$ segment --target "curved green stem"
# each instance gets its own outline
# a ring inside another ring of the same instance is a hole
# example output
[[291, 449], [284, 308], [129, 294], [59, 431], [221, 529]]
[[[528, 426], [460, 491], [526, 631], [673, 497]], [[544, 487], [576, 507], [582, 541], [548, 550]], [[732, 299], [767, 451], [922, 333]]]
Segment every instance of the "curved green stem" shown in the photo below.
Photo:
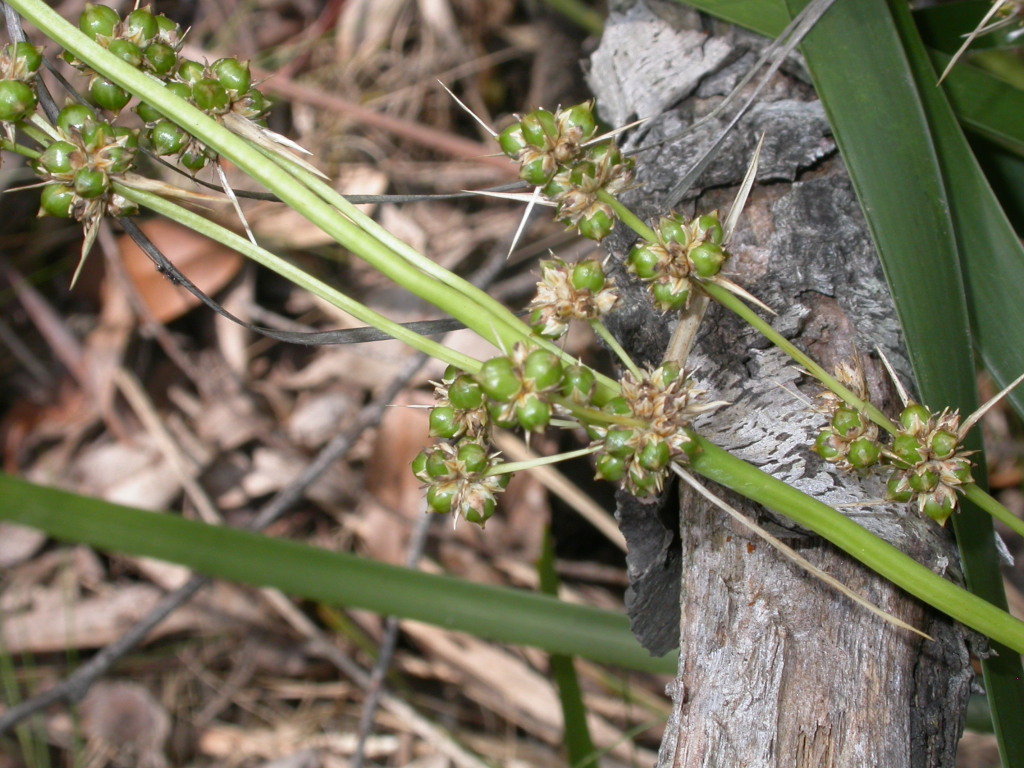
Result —
[[1024, 536], [1024, 522], [976, 484], [967, 485], [964, 495], [969, 500], [996, 519], [1002, 522], [1020, 536]]
[[635, 214], [614, 196], [602, 189], [597, 192], [597, 198], [611, 207], [623, 223], [649, 242], [656, 244], [659, 240], [657, 234], [649, 227]]
[[634, 362], [623, 348], [600, 320], [594, 318], [589, 324], [594, 331], [612, 350], [627, 369], [638, 379], [642, 378], [642, 374]]
[[541, 466], [548, 465], [592, 454], [599, 450], [601, 446], [593, 446], [568, 452], [517, 462], [508, 462], [499, 464], [488, 470], [487, 475], [509, 474], [521, 471], [526, 471]]

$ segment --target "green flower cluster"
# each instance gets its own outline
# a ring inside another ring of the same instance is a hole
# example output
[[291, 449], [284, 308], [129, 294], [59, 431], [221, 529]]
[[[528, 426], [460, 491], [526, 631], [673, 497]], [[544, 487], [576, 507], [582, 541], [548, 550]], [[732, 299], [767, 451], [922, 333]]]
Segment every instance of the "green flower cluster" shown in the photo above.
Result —
[[541, 280], [537, 285], [537, 291], [529, 306], [531, 325], [536, 333], [546, 338], [557, 339], [566, 333], [572, 320], [594, 321], [610, 312], [618, 300], [613, 280], [607, 278], [600, 262], [594, 259], [583, 260], [571, 266], [559, 259], [541, 262]]
[[[934, 414], [920, 404], [908, 403], [901, 413], [896, 431], [889, 445], [882, 442], [879, 429], [865, 414], [850, 407], [830, 391], [821, 396], [827, 404], [822, 410], [830, 414], [830, 425], [817, 436], [813, 450], [825, 460], [849, 471], [866, 472], [881, 464], [890, 468], [886, 494], [891, 501], [916, 503], [919, 512], [944, 525], [957, 506], [957, 492], [972, 482], [970, 453], [962, 450], [959, 413], [946, 410]], [[837, 368], [836, 378], [863, 401], [866, 395], [863, 374], [859, 368], [843, 364]]]
[[83, 222], [95, 222], [104, 215], [124, 216], [137, 212], [136, 206], [114, 191], [112, 181], [133, 168], [138, 144], [137, 131], [111, 123], [98, 117], [94, 110], [82, 104], [71, 104], [61, 109], [55, 126], [59, 139], [50, 143], [34, 163], [36, 171], [48, 183], [42, 188], [40, 214], [64, 218], [72, 217]]
[[598, 199], [598, 192], [604, 191], [612, 195], [619, 194], [630, 186], [633, 178], [633, 159], [625, 158], [612, 140], [595, 140], [597, 126], [591, 101], [553, 112], [541, 109], [530, 112], [498, 134], [498, 141], [504, 154], [520, 163], [520, 178], [541, 190], [544, 196], [556, 204], [557, 218], [587, 238], [600, 241], [611, 232], [616, 215], [610, 205]]
[[656, 229], [657, 242], [641, 241], [631, 249], [627, 257], [627, 269], [647, 284], [654, 303], [662, 311], [678, 310], [686, 307], [690, 299], [693, 277], [711, 279], [718, 275], [729, 254], [723, 247], [724, 234], [717, 210], [689, 221], [677, 213], [661, 218]]
[[37, 99], [33, 84], [37, 72], [42, 63], [42, 49], [25, 42], [7, 44], [0, 53], [0, 122], [7, 124], [24, 120], [34, 112], [37, 104]]

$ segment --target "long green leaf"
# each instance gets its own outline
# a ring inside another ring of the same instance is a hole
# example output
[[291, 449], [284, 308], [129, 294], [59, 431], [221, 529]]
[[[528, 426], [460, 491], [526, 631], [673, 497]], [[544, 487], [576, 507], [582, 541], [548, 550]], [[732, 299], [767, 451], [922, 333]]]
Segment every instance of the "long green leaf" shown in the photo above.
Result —
[[630, 669], [662, 674], [673, 674], [677, 663], [671, 657], [653, 658], [634, 640], [625, 615], [567, 603], [539, 594], [472, 583], [391, 566], [343, 553], [333, 552], [290, 541], [274, 539], [229, 528], [206, 525], [174, 516], [141, 511], [33, 484], [0, 473], [0, 519], [37, 528], [58, 539], [89, 544], [101, 549], [156, 558], [185, 565], [202, 574], [257, 586], [275, 587], [292, 595], [332, 605], [359, 608], [420, 621], [504, 643], [535, 646], [552, 653], [577, 655]]

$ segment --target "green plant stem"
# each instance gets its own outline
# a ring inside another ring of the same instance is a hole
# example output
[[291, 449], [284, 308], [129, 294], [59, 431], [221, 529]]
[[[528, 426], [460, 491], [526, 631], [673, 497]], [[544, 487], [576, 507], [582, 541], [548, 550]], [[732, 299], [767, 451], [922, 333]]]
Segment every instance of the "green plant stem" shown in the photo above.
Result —
[[783, 515], [831, 542], [900, 588], [953, 618], [1020, 653], [1024, 651], [1024, 623], [977, 596], [949, 582], [835, 510], [781, 481], [732, 456], [698, 435], [690, 433], [702, 450], [690, 461], [689, 468], [707, 478]]
[[809, 356], [780, 334], [758, 315], [739, 298], [721, 286], [709, 281], [701, 281], [700, 286], [714, 300], [736, 314], [807, 370], [815, 378], [854, 409], [867, 415], [871, 420], [891, 434], [896, 434], [897, 426], [875, 406], [869, 402], [861, 399], [839, 382]]
[[481, 364], [474, 359], [410, 330], [363, 305], [277, 256], [255, 245], [248, 240], [160, 196], [115, 182], [115, 190], [126, 198], [239, 252], [365, 323], [373, 326], [411, 347], [468, 372], [477, 372]]
[[639, 369], [624, 349], [599, 319], [594, 319], [589, 323], [594, 332], [608, 345], [627, 369], [638, 379], [643, 378]]
[[29, 159], [36, 159], [40, 156], [41, 152], [32, 149], [16, 143], [8, 141], [5, 139], [0, 139], [0, 151], [8, 151], [22, 156]]
[[602, 189], [597, 192], [597, 198], [611, 207], [622, 222], [650, 243], [655, 243], [659, 242], [657, 234], [629, 209], [614, 196]]
[[994, 518], [1000, 521], [1020, 536], [1024, 537], [1024, 522], [988, 493], [976, 484], [970, 484], [965, 491], [964, 496]]
[[486, 473], [490, 475], [509, 474], [522, 471], [527, 471], [536, 467], [553, 464], [592, 454], [600, 450], [601, 446], [597, 445], [576, 450], [519, 462], [506, 462], [497, 465]]

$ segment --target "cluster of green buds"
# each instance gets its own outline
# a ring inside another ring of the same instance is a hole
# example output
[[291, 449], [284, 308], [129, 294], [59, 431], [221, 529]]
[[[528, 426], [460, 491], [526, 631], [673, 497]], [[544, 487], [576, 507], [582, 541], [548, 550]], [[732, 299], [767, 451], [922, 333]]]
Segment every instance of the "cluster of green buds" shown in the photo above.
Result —
[[493, 514], [496, 506], [496, 495], [507, 487], [510, 478], [510, 474], [495, 474], [491, 472], [498, 463], [498, 455], [489, 452], [485, 444], [469, 439], [465, 439], [455, 443], [441, 442], [422, 452], [414, 459], [412, 466], [414, 474], [427, 486], [426, 497], [429, 511], [440, 514], [454, 514], [482, 527]]
[[706, 391], [697, 388], [676, 363], [666, 363], [657, 368], [643, 372], [638, 376], [626, 371], [621, 380], [621, 394], [608, 401], [602, 409], [609, 418], [608, 423], [587, 428], [597, 450], [596, 470], [598, 478], [622, 484], [632, 494], [642, 497], [662, 492], [672, 461], [686, 462], [700, 448], [689, 433], [689, 426], [696, 416], [716, 409], [725, 403], [702, 401]]
[[[917, 504], [918, 511], [943, 525], [957, 507], [957, 492], [972, 482], [970, 453], [961, 449], [960, 414], [947, 410], [934, 414], [920, 404], [908, 403], [901, 413], [891, 444], [882, 444], [878, 427], [862, 412], [852, 408], [830, 391], [820, 395], [825, 404], [819, 410], [830, 414], [829, 426], [817, 435], [813, 449], [819, 456], [842, 469], [863, 473], [882, 463], [891, 470], [887, 483], [887, 495], [890, 500]], [[836, 369], [836, 378], [863, 402], [866, 398], [866, 387], [861, 369], [844, 363]]]
[[571, 266], [559, 259], [541, 262], [541, 279], [538, 283], [535, 297], [529, 305], [531, 325], [536, 333], [547, 338], [556, 339], [565, 334], [572, 320], [594, 321], [609, 313], [619, 299], [613, 280], [606, 277], [602, 263], [595, 259], [583, 260]]
[[34, 88], [34, 80], [37, 72], [42, 63], [42, 49], [25, 42], [7, 44], [0, 52], [0, 122], [5, 123], [5, 129], [10, 132], [10, 124], [23, 120], [34, 113], [37, 103], [37, 98]]
[[[223, 121], [230, 116], [250, 121], [260, 121], [269, 109], [269, 102], [257, 88], [252, 87], [252, 77], [248, 63], [234, 58], [222, 58], [209, 65], [182, 57], [179, 53], [185, 36], [179, 25], [162, 15], [155, 15], [149, 6], [138, 7], [122, 19], [116, 11], [106, 6], [87, 4], [79, 20], [79, 29], [127, 63], [164, 81], [166, 88], [212, 117]], [[187, 170], [198, 172], [217, 155], [149, 104], [140, 103], [135, 110], [146, 125], [145, 137], [156, 155], [176, 157]], [[92, 76], [88, 90], [96, 105], [116, 114], [129, 103], [131, 96], [119, 86], [94, 73], [87, 65], [68, 55], [69, 62]]]
[[678, 310], [686, 307], [690, 299], [693, 277], [711, 279], [717, 276], [729, 255], [723, 246], [724, 233], [717, 210], [689, 221], [678, 213], [661, 218], [656, 229], [657, 242], [641, 241], [631, 249], [627, 257], [627, 269], [647, 284], [654, 303], [662, 311]]
[[51, 142], [35, 161], [36, 172], [48, 182], [42, 189], [40, 214], [94, 223], [105, 214], [117, 216], [129, 215], [137, 211], [135, 205], [114, 191], [113, 181], [133, 168], [138, 142], [137, 131], [100, 119], [91, 108], [78, 104], [69, 104], [58, 113], [56, 128], [59, 139]]
[[969, 453], [961, 448], [960, 419], [958, 412], [947, 410], [934, 414], [920, 404], [909, 403], [900, 414], [899, 429], [890, 448], [886, 452], [886, 458], [895, 468], [887, 483], [888, 495], [894, 500], [904, 502], [916, 501], [918, 510], [943, 525], [955, 510], [958, 502], [956, 492], [973, 482]]
[[576, 229], [585, 237], [599, 241], [609, 234], [614, 224], [615, 216], [612, 207], [598, 199], [598, 192], [603, 191], [615, 195], [627, 189], [632, 182], [634, 161], [624, 157], [613, 141], [595, 139], [597, 124], [593, 112], [593, 102], [585, 102], [553, 113], [541, 108], [525, 115], [498, 135], [499, 145], [505, 154], [520, 164], [520, 177], [528, 183], [540, 188], [545, 197], [555, 203], [559, 220]]

